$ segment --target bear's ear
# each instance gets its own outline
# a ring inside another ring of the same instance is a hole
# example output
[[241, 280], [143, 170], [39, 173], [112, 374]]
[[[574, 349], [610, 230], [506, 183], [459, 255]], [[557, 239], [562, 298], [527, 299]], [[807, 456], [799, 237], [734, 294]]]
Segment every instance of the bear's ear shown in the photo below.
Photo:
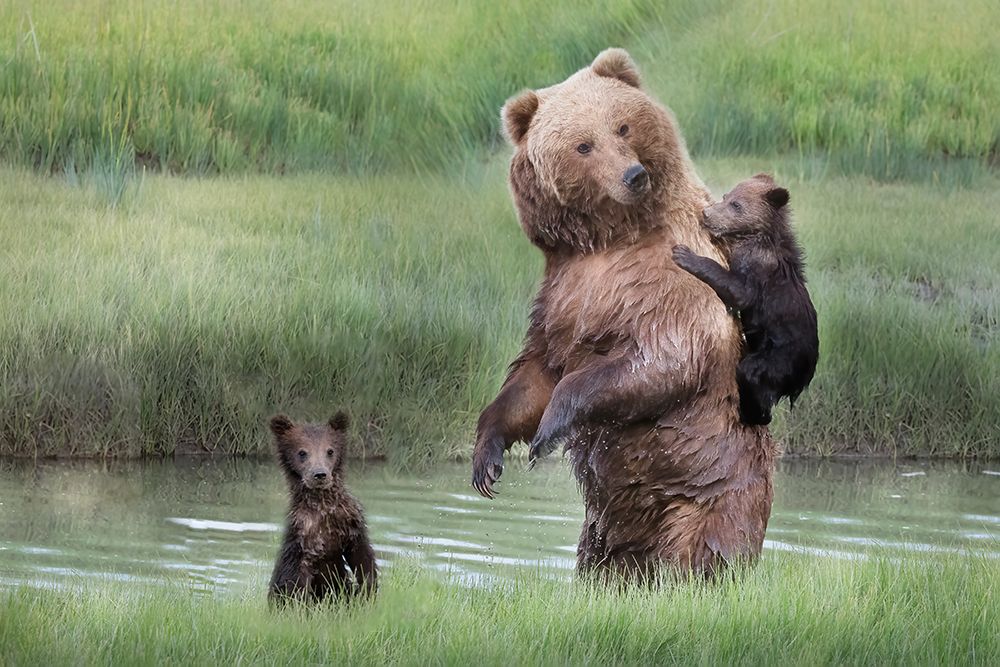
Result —
[[288, 417], [283, 414], [274, 415], [270, 420], [270, 429], [274, 435], [279, 437], [283, 435], [293, 428], [293, 422]]
[[519, 144], [527, 133], [532, 119], [539, 107], [539, 98], [535, 92], [529, 90], [509, 99], [504, 105], [501, 112], [504, 130], [509, 141], [515, 145]]
[[635, 64], [629, 55], [624, 49], [616, 48], [609, 48], [600, 53], [595, 59], [591, 66], [592, 71], [599, 76], [617, 79], [635, 88], [639, 88], [641, 84], [639, 73]]
[[763, 172], [753, 175], [753, 180], [762, 180], [768, 183], [775, 184], [774, 178], [770, 174]]
[[769, 190], [765, 195], [766, 201], [777, 211], [787, 204], [790, 198], [789, 192], [785, 188], [777, 187]]
[[328, 423], [331, 429], [335, 431], [346, 431], [349, 425], [349, 416], [343, 411], [337, 411], [330, 419]]

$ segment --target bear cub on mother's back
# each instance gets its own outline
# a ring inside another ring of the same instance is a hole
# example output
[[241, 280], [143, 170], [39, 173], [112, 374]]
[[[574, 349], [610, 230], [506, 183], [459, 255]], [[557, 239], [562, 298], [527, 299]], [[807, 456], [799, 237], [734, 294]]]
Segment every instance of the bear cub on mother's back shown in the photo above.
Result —
[[727, 306], [739, 311], [748, 351], [737, 367], [741, 420], [748, 424], [768, 424], [771, 420], [771, 408], [786, 395], [792, 404], [813, 378], [818, 358], [819, 347], [816, 313], [806, 288], [801, 251], [789, 224], [788, 191], [780, 187], [766, 174], [759, 175], [740, 183], [719, 202], [704, 209], [704, 225], [711, 235], [721, 243], [730, 265], [729, 271], [710, 258], [699, 256], [683, 245], [674, 246], [673, 257], [676, 263], [712, 288]]
[[282, 602], [290, 598], [301, 600], [319, 601], [329, 595], [349, 597], [357, 593], [372, 594], [376, 588], [377, 570], [374, 552], [368, 537], [362, 506], [345, 488], [343, 482], [344, 451], [348, 417], [340, 411], [325, 424], [296, 424], [283, 414], [271, 418], [270, 427], [275, 439], [279, 461], [289, 486], [290, 504], [283, 543], [270, 582], [269, 598], [271, 602]]

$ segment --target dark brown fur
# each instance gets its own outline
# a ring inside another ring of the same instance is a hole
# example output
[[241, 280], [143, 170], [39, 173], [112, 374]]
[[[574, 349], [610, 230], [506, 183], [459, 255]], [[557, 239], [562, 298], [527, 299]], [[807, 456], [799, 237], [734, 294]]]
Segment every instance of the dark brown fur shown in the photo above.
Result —
[[806, 288], [802, 255], [789, 223], [788, 192], [765, 173], [739, 184], [718, 203], [705, 209], [705, 227], [726, 247], [730, 270], [709, 258], [699, 256], [684, 246], [674, 246], [673, 257], [676, 263], [710, 286], [727, 306], [739, 312], [748, 350], [737, 368], [741, 418], [747, 424], [768, 424], [771, 420], [771, 410], [781, 397], [788, 397], [791, 405], [813, 378], [819, 353], [816, 313]]
[[[502, 471], [503, 454], [516, 441], [532, 442], [532, 456], [540, 456], [564, 442], [584, 496], [586, 516], [578, 548], [578, 569], [582, 572], [646, 573], [659, 563], [708, 573], [727, 560], [759, 555], [770, 510], [773, 445], [766, 429], [740, 423], [735, 373], [741, 345], [737, 326], [711, 290], [671, 261], [669, 250], [680, 243], [724, 261], [699, 221], [709, 196], [693, 171], [671, 115], [642, 92], [634, 65], [622, 50], [602, 52], [593, 65], [554, 87], [522, 94], [505, 106], [505, 129], [515, 148], [509, 180], [523, 229], [545, 256], [545, 274], [532, 310], [523, 350], [512, 364], [499, 395], [480, 415], [473, 464], [473, 486], [489, 498]], [[649, 181], [632, 188], [626, 181], [637, 163], [645, 169]]]
[[284, 538], [269, 587], [269, 598], [273, 603], [291, 599], [320, 601], [329, 594], [349, 597], [359, 592], [370, 596], [376, 589], [377, 569], [374, 552], [369, 540], [362, 506], [343, 486], [344, 441], [349, 418], [343, 413], [338, 413], [326, 424], [295, 424], [283, 415], [274, 416], [269, 424], [275, 438], [279, 462], [289, 485], [290, 502]]

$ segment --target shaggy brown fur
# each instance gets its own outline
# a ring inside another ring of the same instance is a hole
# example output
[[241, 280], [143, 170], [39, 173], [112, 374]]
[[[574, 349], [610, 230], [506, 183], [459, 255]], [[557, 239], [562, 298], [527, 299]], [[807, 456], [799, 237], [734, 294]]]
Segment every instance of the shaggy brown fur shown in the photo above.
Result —
[[812, 380], [818, 360], [819, 348], [816, 313], [806, 287], [802, 256], [789, 222], [789, 193], [765, 173], [740, 183], [718, 203], [704, 210], [704, 224], [712, 236], [724, 244], [730, 267], [726, 269], [710, 258], [699, 256], [683, 245], [675, 246], [672, 253], [675, 262], [711, 287], [727, 306], [739, 312], [747, 345], [746, 354], [737, 367], [741, 419], [747, 424], [768, 424], [771, 420], [771, 410], [781, 397], [788, 396], [791, 405]]
[[[505, 130], [516, 150], [510, 167], [510, 184], [523, 230], [546, 257], [544, 279], [533, 306], [523, 351], [513, 362], [499, 395], [480, 415], [473, 464], [473, 486], [489, 498], [501, 473], [504, 452], [516, 441], [531, 441], [535, 457], [564, 442], [585, 498], [586, 516], [578, 549], [578, 570], [643, 573], [662, 563], [709, 573], [727, 559], [755, 557], [760, 551], [772, 500], [773, 446], [767, 429], [740, 423], [734, 370], [742, 350], [737, 326], [710, 288], [676, 266], [669, 255], [673, 245], [684, 244], [705, 256], [724, 261], [699, 221], [711, 199], [693, 170], [672, 116], [640, 89], [638, 71], [624, 50], [611, 49], [600, 54], [592, 65], [551, 88], [527, 92], [509, 101], [503, 111]], [[647, 176], [635, 178], [637, 165]]]
[[350, 596], [358, 592], [369, 594], [375, 592], [377, 577], [375, 556], [368, 537], [362, 506], [343, 486], [344, 445], [348, 419], [344, 413], [338, 413], [326, 424], [295, 424], [285, 415], [277, 415], [271, 419], [270, 427], [275, 437], [279, 461], [288, 483], [291, 498], [284, 539], [271, 579], [269, 597], [272, 602], [280, 602], [290, 598], [318, 601], [330, 594]]

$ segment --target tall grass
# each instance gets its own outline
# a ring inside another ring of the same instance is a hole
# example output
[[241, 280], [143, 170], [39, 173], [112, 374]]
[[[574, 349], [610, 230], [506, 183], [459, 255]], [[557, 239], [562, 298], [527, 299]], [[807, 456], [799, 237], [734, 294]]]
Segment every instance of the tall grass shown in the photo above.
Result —
[[926, 174], [925, 160], [996, 163], [999, 143], [1000, 47], [992, 27], [1000, 23], [1000, 5], [990, 0], [898, 0], [888, 3], [771, 0], [757, 3], [631, 0], [616, 2], [395, 2], [228, 0], [222, 3], [112, 0], [50, 3], [20, 0], [0, 6], [0, 158], [48, 172], [87, 168], [101, 159], [106, 133], [127, 139], [122, 151], [140, 166], [188, 173], [273, 172], [319, 168], [348, 171], [450, 167], [498, 142], [497, 111], [502, 101], [522, 87], [547, 85], [586, 65], [601, 48], [618, 43], [634, 49], [653, 91], [675, 108], [693, 150], [700, 155], [796, 153], [829, 157], [833, 169], [885, 178]]
[[[139, 194], [110, 209], [100, 191], [20, 171], [0, 170], [0, 308], [7, 315], [0, 320], [0, 454], [131, 456], [197, 451], [268, 452], [263, 420], [275, 409], [318, 418], [341, 406], [355, 414], [358, 454], [389, 457], [398, 466], [469, 455], [476, 414], [494, 395], [525, 329], [528, 306], [541, 273], [541, 256], [525, 239], [514, 218], [500, 160], [481, 167], [471, 163], [462, 177], [403, 175], [281, 178], [260, 176], [203, 180], [148, 176]], [[817, 377], [793, 413], [780, 412], [776, 430], [792, 452], [951, 456], [998, 456], [1000, 400], [1000, 230], [995, 223], [1000, 197], [997, 178], [984, 173], [972, 187], [894, 184], [874, 186], [860, 178], [812, 178], [809, 163], [746, 161], [702, 162], [709, 183], [720, 193], [746, 174], [770, 168], [791, 188], [821, 327], [822, 353]]]
[[315, 610], [267, 611], [260, 589], [239, 596], [209, 597], [179, 588], [153, 590], [117, 585], [85, 588], [82, 593], [20, 589], [1, 592], [0, 646], [10, 664], [412, 664], [996, 664], [1000, 659], [1000, 578], [996, 564], [976, 557], [934, 561], [820, 561], [788, 556], [764, 560], [759, 567], [712, 584], [687, 582], [656, 589], [611, 589], [561, 582], [530, 574], [491, 587], [471, 589], [446, 583], [428, 574], [394, 568], [383, 577], [381, 593], [373, 604]]
[[233, 0], [221, 3], [113, 0], [66, 3], [14, 2], [0, 9], [0, 29], [7, 38], [0, 51], [0, 138], [0, 157], [48, 171], [89, 165], [101, 152], [107, 119], [114, 119], [115, 131], [125, 136], [140, 165], [194, 173], [256, 170], [270, 172], [319, 167], [347, 170], [449, 166], [473, 149], [491, 144], [496, 137], [497, 110], [506, 97], [530, 81], [549, 81], [564, 76], [648, 16], [650, 2], [625, 0], [605, 9], [600, 3], [466, 2], [359, 3], [354, 2]]
[[756, 3], [715, 3], [718, 11], [699, 16], [688, 13], [655, 27], [637, 40], [635, 55], [645, 64], [652, 88], [676, 110], [692, 151], [700, 155], [750, 155], [793, 154], [822, 157], [834, 173], [864, 174], [881, 179], [934, 177], [944, 163], [998, 164], [1000, 157], [1000, 117], [994, 111], [1000, 99], [1000, 49], [991, 26], [1000, 23], [1000, 4], [986, 0], [931, 2], [903, 0], [875, 3], [854, 0], [833, 4], [815, 0], [770, 0]]

